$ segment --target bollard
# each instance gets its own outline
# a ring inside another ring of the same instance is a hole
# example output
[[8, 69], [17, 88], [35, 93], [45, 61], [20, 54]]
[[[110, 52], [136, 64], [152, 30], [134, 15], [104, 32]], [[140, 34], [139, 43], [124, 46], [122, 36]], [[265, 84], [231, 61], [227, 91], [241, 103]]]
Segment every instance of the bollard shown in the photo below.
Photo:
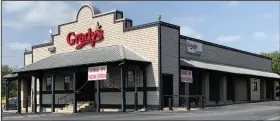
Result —
[[202, 106], [203, 104], [202, 103], [203, 101], [202, 96], [200, 96], [199, 101], [200, 108], [204, 107]]
[[173, 110], [172, 107], [172, 100], [173, 99], [169, 98], [169, 110], [172, 111]]
[[189, 97], [187, 97], [186, 100], [186, 104], [187, 110], [190, 110], [191, 109], [190, 104]]

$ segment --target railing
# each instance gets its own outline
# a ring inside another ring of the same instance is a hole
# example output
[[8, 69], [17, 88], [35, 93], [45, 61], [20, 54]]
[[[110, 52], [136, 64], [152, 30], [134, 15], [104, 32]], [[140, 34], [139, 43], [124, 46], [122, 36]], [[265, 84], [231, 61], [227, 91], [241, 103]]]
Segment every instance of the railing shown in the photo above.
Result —
[[[65, 98], [69, 96], [70, 94], [74, 94], [72, 93], [70, 93], [60, 98], [58, 98], [58, 104], [60, 104], [60, 100]], [[66, 104], [72, 100], [68, 101], [67, 103], [64, 104]]]
[[[86, 81], [83, 86], [82, 86], [77, 90], [76, 90], [75, 94], [81, 90], [89, 81]], [[70, 95], [70, 94], [74, 94], [72, 93], [70, 93], [58, 99], [58, 102], [60, 105], [59, 101], [64, 98]], [[66, 101], [66, 103], [64, 104], [66, 104], [71, 101], [73, 100], [73, 98], [68, 101]]]
[[204, 108], [204, 95], [164, 95], [164, 97], [170, 97], [168, 100], [168, 102], [169, 110], [173, 110], [172, 107], [172, 101], [173, 97], [177, 97], [181, 98], [180, 97], [185, 99], [185, 103], [184, 103], [186, 108], [188, 109], [186, 110], [190, 110], [191, 108], [191, 102], [193, 102], [189, 100], [194, 98], [196, 99], [195, 103], [196, 102], [197, 107]]

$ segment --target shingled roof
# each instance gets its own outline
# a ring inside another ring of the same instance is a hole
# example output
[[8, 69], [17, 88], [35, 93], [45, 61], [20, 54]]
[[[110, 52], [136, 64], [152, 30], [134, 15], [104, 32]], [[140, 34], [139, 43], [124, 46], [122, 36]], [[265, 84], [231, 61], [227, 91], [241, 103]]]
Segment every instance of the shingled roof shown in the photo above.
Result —
[[122, 45], [110, 45], [112, 46], [98, 47], [86, 50], [81, 50], [70, 52], [58, 54], [53, 55], [49, 57], [43, 59], [14, 71], [14, 73], [31, 71], [40, 70], [50, 69], [67, 67], [84, 65], [91, 64], [108, 63], [112, 62], [116, 62], [124, 60], [136, 61], [149, 63], [151, 62], [138, 54], [127, 48]]

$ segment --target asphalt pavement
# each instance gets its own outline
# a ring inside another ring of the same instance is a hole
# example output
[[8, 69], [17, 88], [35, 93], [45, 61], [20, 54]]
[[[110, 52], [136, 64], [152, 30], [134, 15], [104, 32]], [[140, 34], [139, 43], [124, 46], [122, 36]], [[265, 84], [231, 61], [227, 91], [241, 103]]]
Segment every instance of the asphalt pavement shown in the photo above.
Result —
[[138, 112], [129, 112], [121, 113], [123, 112], [108, 113], [102, 112], [104, 113], [98, 113], [92, 112], [72, 114], [47, 113], [29, 114], [2, 113], [2, 120], [280, 120], [280, 101], [270, 101], [268, 102], [250, 103], [213, 107], [206, 107], [205, 109], [188, 111], [160, 111]]

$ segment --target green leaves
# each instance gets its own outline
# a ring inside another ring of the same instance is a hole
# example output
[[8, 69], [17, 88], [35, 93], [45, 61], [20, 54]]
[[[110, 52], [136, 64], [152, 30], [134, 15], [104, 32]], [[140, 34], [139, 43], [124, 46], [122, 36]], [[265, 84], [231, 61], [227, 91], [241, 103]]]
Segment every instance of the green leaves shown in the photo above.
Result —
[[272, 71], [276, 73], [280, 74], [280, 52], [278, 51], [273, 52], [269, 53], [270, 52], [266, 53], [261, 53], [261, 55], [272, 58]]

